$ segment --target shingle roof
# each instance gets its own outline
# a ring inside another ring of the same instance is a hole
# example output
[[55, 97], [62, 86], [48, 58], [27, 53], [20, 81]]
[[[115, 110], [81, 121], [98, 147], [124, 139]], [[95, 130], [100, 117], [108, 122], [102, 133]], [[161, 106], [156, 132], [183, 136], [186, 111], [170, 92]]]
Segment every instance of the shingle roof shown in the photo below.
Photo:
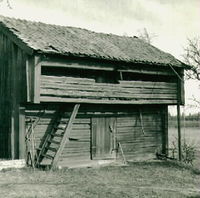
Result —
[[151, 45], [146, 43], [140, 39], [136, 37], [119, 36], [111, 34], [98, 33], [84, 29], [79, 28], [62, 26], [56, 25], [52, 25], [39, 22], [35, 22], [5, 17], [0, 16], [0, 25], [8, 30], [29, 47], [36, 51], [40, 53], [57, 54], [70, 56], [71, 55], [79, 57], [86, 57], [99, 58], [109, 60], [121, 61], [137, 63], [157, 64], [162, 65], [171, 65], [179, 67], [185, 67], [185, 65], [171, 55], [162, 51], [155, 47]]

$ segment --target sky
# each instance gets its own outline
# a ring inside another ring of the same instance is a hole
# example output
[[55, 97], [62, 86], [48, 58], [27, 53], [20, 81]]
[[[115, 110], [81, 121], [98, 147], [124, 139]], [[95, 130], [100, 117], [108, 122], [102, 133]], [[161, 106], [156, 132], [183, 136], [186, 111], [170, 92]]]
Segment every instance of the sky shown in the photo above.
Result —
[[[192, 38], [196, 36], [200, 36], [200, 26], [199, 22], [200, 16], [200, 0], [10, 0], [11, 10], [7, 4], [7, 0], [1, 0], [0, 7], [0, 14], [6, 16], [20, 18], [37, 21], [41, 21], [46, 23], [80, 27], [92, 30], [98, 32], [114, 33], [120, 35], [137, 36], [145, 27], [150, 34], [150, 35], [154, 35], [152, 42], [153, 45], [166, 52], [170, 53], [180, 60], [182, 61], [183, 49], [187, 44], [187, 38]], [[186, 104], [194, 104], [189, 98], [195, 97], [200, 100], [200, 91], [198, 82], [194, 81], [186, 81], [185, 84]], [[197, 107], [192, 110], [186, 106], [187, 110], [196, 111]]]

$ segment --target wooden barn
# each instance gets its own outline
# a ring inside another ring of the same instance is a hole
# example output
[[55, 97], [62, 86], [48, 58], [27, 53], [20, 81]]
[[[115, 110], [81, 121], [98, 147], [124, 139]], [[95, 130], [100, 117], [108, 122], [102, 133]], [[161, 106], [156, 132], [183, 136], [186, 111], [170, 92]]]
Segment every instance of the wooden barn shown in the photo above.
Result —
[[172, 56], [143, 41], [136, 37], [119, 36], [111, 34], [96, 33], [85, 29], [46, 24], [39, 22], [34, 22], [0, 16], [0, 24], [0, 158], [13, 159], [26, 159], [28, 163], [37, 166], [44, 164], [67, 166], [71, 164], [80, 164], [86, 161], [109, 160], [120, 158], [127, 161], [132, 160], [141, 160], [155, 158], [155, 153], [167, 154], [168, 142], [168, 105], [184, 105], [184, 87], [182, 79], [187, 66]]

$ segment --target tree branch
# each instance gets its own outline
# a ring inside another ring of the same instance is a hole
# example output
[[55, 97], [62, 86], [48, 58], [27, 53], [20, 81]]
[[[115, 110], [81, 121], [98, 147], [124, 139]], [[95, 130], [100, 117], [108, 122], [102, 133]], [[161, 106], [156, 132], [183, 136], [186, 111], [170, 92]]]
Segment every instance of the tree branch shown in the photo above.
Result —
[[185, 49], [184, 47], [185, 54], [183, 55], [184, 61], [187, 64], [192, 66], [192, 68], [191, 70], [186, 72], [187, 76], [188, 77], [194, 79], [200, 80], [200, 38], [198, 37], [196, 37], [192, 39], [188, 39], [188, 45]]

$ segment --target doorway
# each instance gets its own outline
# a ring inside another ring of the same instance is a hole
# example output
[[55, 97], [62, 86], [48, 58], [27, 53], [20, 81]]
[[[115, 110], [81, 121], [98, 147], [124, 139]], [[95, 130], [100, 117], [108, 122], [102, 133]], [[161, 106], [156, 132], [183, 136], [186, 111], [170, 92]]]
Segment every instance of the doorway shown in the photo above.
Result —
[[91, 151], [92, 149], [91, 155], [91, 159], [112, 159], [116, 157], [116, 118], [112, 117], [95, 117], [97, 118], [92, 118], [92, 126], [91, 135], [92, 139], [91, 144]]

